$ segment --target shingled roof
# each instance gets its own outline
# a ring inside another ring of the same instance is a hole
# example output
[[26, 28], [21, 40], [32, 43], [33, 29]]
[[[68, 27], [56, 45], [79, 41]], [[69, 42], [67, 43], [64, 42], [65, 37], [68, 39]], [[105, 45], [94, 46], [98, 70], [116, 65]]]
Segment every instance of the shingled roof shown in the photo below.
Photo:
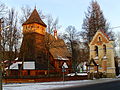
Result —
[[57, 41], [54, 36], [50, 35], [50, 42], [52, 42], [51, 45], [50, 52], [54, 59], [61, 59], [59, 58], [66, 60], [70, 60], [68, 58], [72, 57], [71, 56], [68, 50], [67, 51], [67, 47], [65, 43], [62, 39], [58, 38]]
[[35, 23], [40, 24], [46, 27], [48, 26], [41, 20], [41, 19], [36, 9], [37, 8], [35, 8], [28, 19], [21, 25], [31, 24]]

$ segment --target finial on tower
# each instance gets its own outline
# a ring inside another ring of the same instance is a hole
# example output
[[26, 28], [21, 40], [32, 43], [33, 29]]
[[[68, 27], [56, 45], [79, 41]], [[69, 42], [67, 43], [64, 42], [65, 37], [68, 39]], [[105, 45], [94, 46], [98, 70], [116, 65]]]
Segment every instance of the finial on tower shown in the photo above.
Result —
[[58, 39], [57, 34], [57, 30], [55, 28], [54, 32], [54, 36], [56, 40]]
[[36, 8], [36, 3], [35, 5], [35, 10]]

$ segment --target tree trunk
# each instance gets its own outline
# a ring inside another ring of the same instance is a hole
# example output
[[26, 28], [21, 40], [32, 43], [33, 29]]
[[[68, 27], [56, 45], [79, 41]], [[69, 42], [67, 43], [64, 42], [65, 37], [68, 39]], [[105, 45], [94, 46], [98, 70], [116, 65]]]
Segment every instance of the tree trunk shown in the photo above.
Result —
[[0, 90], [2, 90], [2, 66], [0, 64]]

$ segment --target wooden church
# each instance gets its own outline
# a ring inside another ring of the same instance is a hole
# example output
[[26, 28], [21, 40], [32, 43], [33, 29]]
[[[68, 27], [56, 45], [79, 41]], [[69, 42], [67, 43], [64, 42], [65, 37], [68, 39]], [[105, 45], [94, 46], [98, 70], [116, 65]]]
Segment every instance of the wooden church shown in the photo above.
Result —
[[66, 45], [63, 40], [58, 38], [57, 35], [57, 30], [54, 30], [54, 35], [50, 35], [50, 34], [46, 32], [47, 25], [43, 22], [38, 13], [36, 9], [36, 7], [31, 14], [27, 21], [26, 21], [22, 24], [23, 28], [23, 36], [22, 45], [21, 45], [19, 57], [17, 61], [10, 66], [11, 71], [12, 71], [11, 75], [17, 75], [21, 74], [19, 72], [20, 69], [22, 71], [22, 75], [26, 76], [28, 75], [32, 76], [41, 75], [46, 75], [52, 73], [62, 73], [62, 67], [64, 67], [66, 72], [67, 73], [71, 72], [71, 56], [67, 49]]
[[112, 39], [111, 41], [107, 34], [102, 31], [104, 30], [98, 30], [94, 36], [92, 40], [89, 45], [90, 49], [90, 54], [89, 69], [90, 73], [95, 73], [100, 72], [107, 77], [115, 77], [116, 75], [115, 67], [114, 52], [114, 42]]

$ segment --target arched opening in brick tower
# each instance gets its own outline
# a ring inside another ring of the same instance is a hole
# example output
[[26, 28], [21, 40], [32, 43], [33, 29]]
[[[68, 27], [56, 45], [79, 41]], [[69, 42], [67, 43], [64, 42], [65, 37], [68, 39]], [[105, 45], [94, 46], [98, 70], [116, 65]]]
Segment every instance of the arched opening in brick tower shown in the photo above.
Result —
[[98, 46], [95, 46], [95, 55], [98, 56]]
[[106, 54], [106, 45], [103, 45], [103, 52], [105, 56]]

